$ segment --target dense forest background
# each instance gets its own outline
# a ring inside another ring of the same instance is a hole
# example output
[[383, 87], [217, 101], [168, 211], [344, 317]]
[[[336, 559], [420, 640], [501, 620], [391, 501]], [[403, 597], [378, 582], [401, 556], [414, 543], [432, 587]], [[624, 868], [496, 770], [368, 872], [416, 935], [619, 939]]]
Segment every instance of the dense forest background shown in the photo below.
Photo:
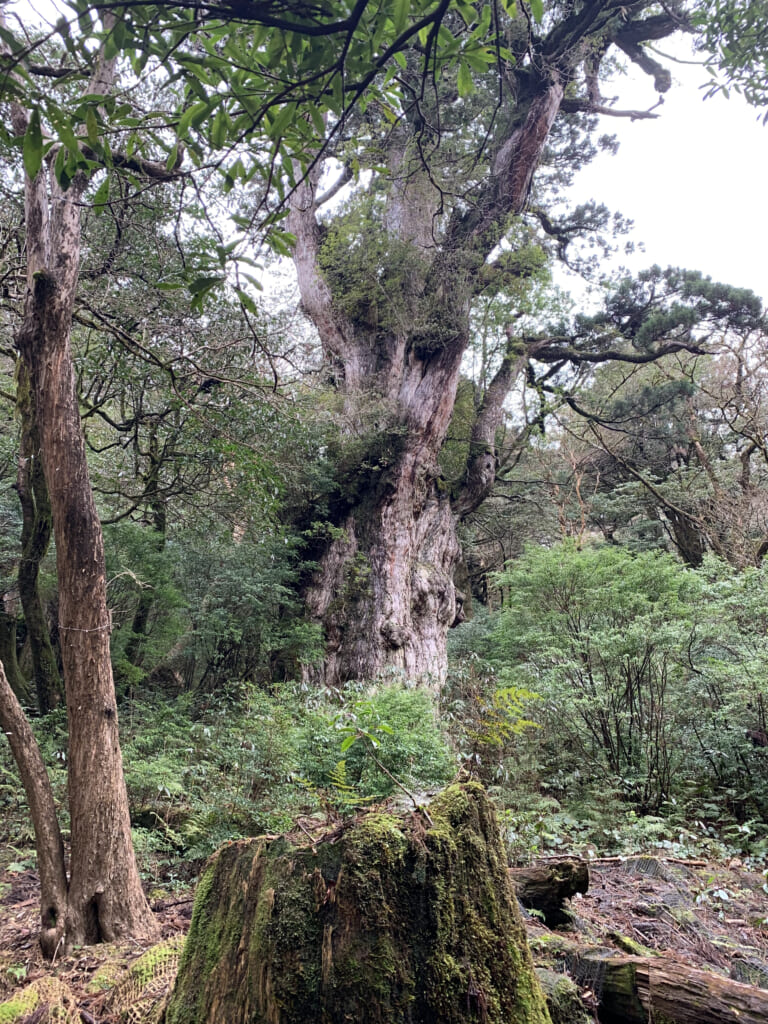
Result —
[[[416, 802], [463, 771], [480, 780], [497, 801], [511, 858], [571, 846], [608, 852], [651, 847], [743, 857], [762, 867], [768, 857], [768, 352], [765, 311], [757, 295], [692, 270], [652, 267], [633, 278], [604, 271], [627, 226], [599, 204], [564, 211], [563, 192], [575, 171], [613, 140], [597, 134], [597, 114], [653, 115], [612, 109], [600, 95], [601, 61], [634, 61], [665, 91], [670, 77], [648, 44], [692, 23], [681, 9], [599, 4], [599, 23], [585, 26], [581, 5], [456, 5], [423, 29], [421, 47], [396, 44], [384, 84], [363, 104], [328, 90], [320, 106], [290, 30], [216, 23], [196, 36], [135, 12], [100, 24], [79, 7], [81, 33], [99, 42], [115, 86], [67, 30], [26, 36], [10, 19], [3, 28], [10, 127], [2, 137], [0, 409], [0, 659], [16, 702], [27, 711], [45, 766], [62, 835], [69, 841], [71, 800], [89, 806], [89, 768], [72, 784], [72, 738], [84, 690], [64, 691], [92, 654], [67, 664], [72, 634], [105, 631], [102, 621], [71, 618], [97, 600], [62, 592], [62, 567], [76, 545], [59, 524], [74, 521], [55, 494], [54, 427], [40, 413], [55, 361], [39, 361], [43, 271], [31, 270], [34, 188], [51, 188], [51, 224], [73, 188], [80, 233], [68, 345], [88, 473], [72, 470], [77, 509], [89, 479], [103, 535], [103, 573], [115, 702], [102, 715], [119, 721], [133, 847], [144, 877], [168, 886], [185, 879], [226, 839], [285, 829], [299, 814], [337, 818], [392, 795]], [[0, 745], [0, 836], [14, 864], [31, 864], [36, 837], [10, 744]], [[291, 60], [304, 89], [257, 113], [246, 101], [257, 50], [262, 71]], [[552, 282], [557, 260], [579, 271], [601, 294], [584, 309]], [[761, 105], [760, 77], [726, 46], [719, 71]], [[711, 49], [730, 32], [725, 4], [696, 28]], [[422, 12], [397, 2], [387, 26], [397, 39]], [[350, 82], [368, 61], [348, 45]], [[173, 56], [184, 73], [163, 74]]]

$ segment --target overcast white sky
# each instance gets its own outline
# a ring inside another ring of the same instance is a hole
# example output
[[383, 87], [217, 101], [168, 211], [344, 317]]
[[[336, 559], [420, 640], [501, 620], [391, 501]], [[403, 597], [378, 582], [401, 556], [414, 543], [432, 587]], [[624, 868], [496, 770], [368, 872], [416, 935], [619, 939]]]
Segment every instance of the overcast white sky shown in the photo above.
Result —
[[[632, 121], [601, 117], [600, 132], [615, 134], [621, 139], [618, 155], [602, 154], [578, 175], [571, 198], [579, 203], [592, 197], [635, 221], [632, 239], [645, 242], [645, 252], [621, 257], [621, 262], [634, 270], [656, 263], [699, 270], [722, 282], [750, 288], [768, 300], [768, 126], [761, 125], [763, 111], [758, 112], [733, 93], [729, 100], [721, 95], [705, 100], [698, 86], [709, 80], [704, 68], [671, 64], [674, 81], [654, 121]], [[652, 80], [639, 71], [604, 88], [604, 94], [621, 96], [616, 108], [648, 109], [656, 100]]]

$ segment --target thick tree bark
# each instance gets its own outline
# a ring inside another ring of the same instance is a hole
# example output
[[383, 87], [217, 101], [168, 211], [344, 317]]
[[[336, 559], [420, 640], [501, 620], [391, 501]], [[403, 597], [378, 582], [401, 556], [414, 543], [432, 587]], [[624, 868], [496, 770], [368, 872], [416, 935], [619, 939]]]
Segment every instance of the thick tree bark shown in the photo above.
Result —
[[21, 436], [17, 488], [22, 511], [21, 557], [18, 574], [18, 587], [31, 651], [38, 708], [42, 715], [59, 705], [63, 697], [63, 688], [38, 587], [38, 580], [41, 563], [47, 553], [52, 531], [51, 507], [43, 469], [36, 418], [28, 372], [22, 362], [19, 367], [17, 393], [17, 407], [21, 421]]
[[41, 888], [41, 946], [45, 957], [52, 957], [61, 943], [67, 908], [67, 883], [63, 843], [58, 823], [53, 793], [37, 742], [18, 700], [9, 685], [2, 663], [0, 663], [0, 726], [7, 737], [17, 764], [29, 806], [36, 839], [37, 863]]
[[382, 1024], [474, 1024], [548, 1024], [549, 1019], [532, 964], [520, 915], [509, 883], [495, 815], [486, 794], [475, 784], [450, 786], [429, 805], [429, 818], [419, 813], [400, 818], [378, 810], [363, 815], [315, 841], [259, 838], [226, 845], [209, 862], [198, 886], [192, 923], [175, 985], [162, 1018], [165, 1024]]
[[426, 682], [440, 682], [445, 672], [445, 633], [462, 612], [453, 583], [453, 571], [460, 553], [448, 496], [438, 491], [435, 465], [424, 462], [416, 450], [398, 458], [398, 464], [374, 484], [342, 521], [343, 537], [335, 540], [323, 557], [321, 570], [307, 593], [307, 608], [326, 628], [326, 655], [323, 681], [329, 686], [348, 679], [375, 679], [386, 667], [400, 670], [408, 677]]
[[[143, 894], [132, 845], [127, 795], [124, 782], [109, 645], [110, 619], [107, 604], [103, 537], [90, 485], [70, 345], [70, 333], [80, 260], [80, 207], [87, 181], [80, 171], [65, 190], [45, 164], [35, 178], [25, 180], [25, 212], [27, 247], [27, 282], [23, 318], [16, 342], [29, 374], [38, 425], [45, 478], [49, 491], [56, 547], [59, 600], [59, 624], [69, 729], [68, 791], [71, 826], [71, 866], [66, 914], [58, 916], [55, 927], [65, 945], [109, 941], [125, 936], [146, 939], [157, 935], [157, 926]], [[88, 92], [103, 95], [110, 89], [115, 64], [99, 60]], [[16, 133], [23, 136], [27, 122], [26, 112], [14, 104], [11, 112]]]
[[[525, 204], [535, 168], [562, 96], [563, 82], [543, 82], [541, 94], [500, 148], [493, 162], [487, 192], [471, 213], [451, 224], [441, 248], [433, 242], [433, 223], [439, 199], [424, 168], [414, 168], [405, 143], [398, 137], [385, 225], [403, 267], [381, 285], [391, 311], [385, 321], [369, 308], [355, 322], [332, 294], [319, 266], [322, 233], [316, 217], [317, 170], [296, 190], [288, 226], [297, 239], [294, 254], [303, 308], [318, 330], [326, 358], [346, 399], [351, 418], [371, 399], [380, 404], [385, 425], [374, 423], [370, 446], [358, 461], [359, 472], [341, 480], [336, 525], [343, 530], [319, 557], [319, 568], [307, 592], [307, 609], [326, 629], [326, 659], [320, 674], [325, 685], [375, 677], [393, 668], [416, 680], [441, 682], [446, 670], [446, 633], [463, 615], [452, 577], [460, 556], [455, 515], [442, 484], [437, 461], [452, 415], [463, 355], [469, 342], [469, 313], [477, 272], [504, 232], [499, 224]], [[508, 379], [521, 368], [519, 358], [507, 364]], [[493, 401], [494, 414], [501, 416], [502, 395]], [[490, 414], [484, 422], [484, 431], [493, 433]], [[487, 490], [494, 475], [485, 475], [483, 485]], [[395, 304], [390, 294], [399, 291]]]

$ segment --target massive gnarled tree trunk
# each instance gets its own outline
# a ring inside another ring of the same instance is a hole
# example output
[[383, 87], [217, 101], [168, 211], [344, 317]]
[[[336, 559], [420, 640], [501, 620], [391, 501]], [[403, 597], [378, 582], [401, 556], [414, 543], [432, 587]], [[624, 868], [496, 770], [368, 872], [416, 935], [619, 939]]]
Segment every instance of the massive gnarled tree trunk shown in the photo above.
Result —
[[[318, 330], [326, 357], [340, 379], [343, 391], [352, 404], [374, 400], [383, 420], [368, 428], [370, 443], [358, 461], [357, 474], [341, 488], [348, 507], [338, 519], [342, 530], [325, 553], [307, 596], [308, 610], [325, 626], [327, 646], [324, 682], [374, 678], [387, 668], [398, 668], [414, 679], [441, 681], [446, 666], [445, 641], [447, 630], [461, 618], [461, 599], [452, 580], [460, 552], [449, 494], [441, 485], [438, 459], [453, 411], [462, 358], [470, 338], [470, 305], [479, 269], [504, 232], [489, 218], [455, 217], [438, 248], [432, 239], [439, 195], [430, 189], [425, 169], [398, 152], [385, 223], [391, 244], [402, 263], [382, 287], [399, 288], [402, 294], [384, 299], [391, 308], [384, 324], [377, 322], [375, 309], [355, 320], [344, 311], [319, 269], [321, 230], [317, 220], [316, 171], [296, 193], [289, 224], [297, 239], [295, 257], [303, 306]], [[563, 94], [564, 80], [558, 77], [543, 90], [495, 160], [489, 187], [498, 197], [499, 215], [518, 212], [525, 202], [533, 173]]]
[[[110, 654], [110, 619], [107, 603], [103, 538], [90, 484], [77, 398], [70, 334], [80, 261], [80, 209], [88, 179], [80, 170], [65, 188], [55, 176], [52, 160], [25, 182], [25, 216], [27, 259], [27, 283], [22, 324], [17, 334], [17, 345], [29, 375], [55, 535], [59, 594], [59, 621], [69, 729], [68, 790], [71, 825], [70, 873], [65, 893], [58, 885], [50, 907], [44, 909], [43, 950], [50, 956], [60, 944], [89, 943], [130, 935], [142, 939], [155, 935], [157, 927], [142, 891], [132, 845], [127, 795], [124, 782]], [[88, 91], [99, 96], [109, 91], [115, 63], [99, 60]], [[24, 136], [29, 123], [27, 112], [14, 103], [12, 113], [15, 132]], [[34, 786], [38, 782], [36, 773], [29, 776]], [[54, 833], [48, 822], [46, 836]]]
[[[436, 143], [440, 118], [430, 90], [407, 65], [402, 116], [392, 131], [381, 131], [389, 169], [377, 178], [367, 201], [369, 213], [355, 231], [333, 234], [337, 216], [323, 220], [323, 196], [318, 196], [319, 168], [314, 168], [294, 193], [288, 226], [297, 239], [294, 254], [303, 308], [318, 330], [330, 376], [344, 397], [346, 420], [355, 436], [354, 466], [341, 475], [334, 525], [340, 528], [318, 559], [319, 567], [307, 591], [308, 610], [325, 628], [327, 657], [320, 674], [326, 685], [374, 676], [395, 667], [413, 678], [440, 680], [446, 668], [446, 631], [461, 618], [462, 599], [452, 580], [459, 555], [455, 516], [469, 514], [489, 492], [495, 479], [495, 436], [506, 395], [533, 353], [512, 343], [479, 414], [462, 489], [452, 504], [439, 472], [438, 458], [451, 419], [463, 355], [470, 340], [470, 310], [514, 215], [525, 209], [533, 178], [568, 86], [574, 81], [592, 41], [600, 40], [602, 54], [612, 41], [640, 50], [637, 41], [671, 33], [677, 23], [667, 15], [640, 21], [645, 2], [623, 9], [608, 1], [568, 14], [543, 38], [527, 38], [536, 58], [528, 63], [523, 46], [518, 67], [503, 70], [503, 103], [496, 112], [484, 162], [471, 168], [472, 185], [450, 175], [437, 149], [430, 169], [422, 154]], [[591, 97], [572, 109], [590, 110], [596, 101], [593, 60], [586, 88]], [[360, 279], [360, 254], [372, 250], [368, 275]], [[354, 271], [345, 284], [344, 267], [350, 258]], [[445, 109], [457, 102], [455, 93], [443, 102]], [[379, 241], [371, 247], [369, 233], [378, 232]], [[360, 409], [374, 409], [366, 420]]]

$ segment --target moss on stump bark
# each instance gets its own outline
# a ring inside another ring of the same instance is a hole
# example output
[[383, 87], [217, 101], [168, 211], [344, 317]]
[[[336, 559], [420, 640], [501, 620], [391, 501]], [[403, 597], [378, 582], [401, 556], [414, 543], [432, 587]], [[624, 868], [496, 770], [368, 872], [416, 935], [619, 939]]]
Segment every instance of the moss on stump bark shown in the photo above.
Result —
[[285, 838], [241, 841], [222, 848], [209, 862], [198, 889], [192, 923], [176, 983], [164, 1016], [165, 1024], [431, 1024], [547, 1024], [549, 1017], [531, 962], [524, 931], [508, 876], [493, 808], [479, 785], [451, 785], [429, 806], [430, 823], [419, 813], [402, 819], [384, 812], [370, 812], [340, 832], [302, 847]]

